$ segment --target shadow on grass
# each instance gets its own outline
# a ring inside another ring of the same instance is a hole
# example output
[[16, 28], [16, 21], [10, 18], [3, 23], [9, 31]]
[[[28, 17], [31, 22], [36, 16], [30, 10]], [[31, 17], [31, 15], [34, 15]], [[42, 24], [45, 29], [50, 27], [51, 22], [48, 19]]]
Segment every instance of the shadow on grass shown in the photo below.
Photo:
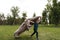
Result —
[[15, 40], [34, 40], [34, 38], [27, 36], [21, 36], [23, 37], [15, 38], [13, 39]]

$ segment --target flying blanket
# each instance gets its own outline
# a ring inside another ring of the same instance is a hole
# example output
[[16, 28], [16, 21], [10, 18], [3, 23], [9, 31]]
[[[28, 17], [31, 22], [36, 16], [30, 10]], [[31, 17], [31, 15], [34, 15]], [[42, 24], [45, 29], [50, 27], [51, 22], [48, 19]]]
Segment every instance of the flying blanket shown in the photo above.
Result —
[[[29, 28], [33, 25], [34, 21], [35, 21], [39, 18], [42, 18], [39, 16], [37, 17], [35, 17], [27, 19], [24, 21], [14, 33], [14, 37], [19, 37], [19, 35], [27, 30], [29, 30]], [[39, 22], [39, 21], [38, 20], [38, 22]]]

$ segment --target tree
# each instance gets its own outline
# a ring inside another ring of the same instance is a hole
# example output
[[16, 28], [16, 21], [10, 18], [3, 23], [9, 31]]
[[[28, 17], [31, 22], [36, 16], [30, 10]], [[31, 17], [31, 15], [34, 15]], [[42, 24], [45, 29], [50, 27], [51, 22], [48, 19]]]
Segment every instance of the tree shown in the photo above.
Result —
[[57, 6], [57, 1], [59, 0], [52, 0], [53, 2], [53, 7]]
[[50, 19], [51, 14], [50, 16], [51, 12], [51, 0], [47, 0], [48, 2], [45, 9], [43, 10], [42, 17], [42, 22], [45, 24], [49, 24], [51, 17]]
[[2, 18], [1, 20], [2, 16], [0, 13], [0, 25], [2, 25]]
[[57, 3], [58, 9], [58, 20], [59, 22], [58, 23], [60, 24], [60, 2]]
[[3, 25], [7, 23], [6, 22], [5, 17], [3, 12], [1, 16], [2, 22]]
[[51, 4], [51, 0], [47, 0], [48, 2], [46, 6], [47, 14], [47, 18], [48, 24], [51, 24], [51, 6], [52, 8]]
[[16, 17], [18, 17], [19, 9], [17, 6], [16, 7], [12, 7], [11, 10], [13, 17], [14, 21], [13, 22], [14, 25]]
[[0, 24], [5, 24], [5, 17], [3, 12], [1, 15], [0, 13]]
[[[60, 15], [60, 11], [59, 11], [60, 10], [60, 7], [58, 5], [60, 5], [57, 1], [57, 0], [52, 0], [52, 6], [50, 2], [51, 0], [48, 0], [47, 6], [46, 7], [47, 8], [47, 12], [49, 12], [47, 13], [49, 16], [48, 17], [49, 18], [49, 22], [50, 24], [54, 24], [56, 25], [59, 24], [59, 20], [60, 20], [59, 16], [60, 17], [59, 15]], [[56, 20], [56, 19], [58, 19]], [[49, 14], [48, 13], [49, 13]]]
[[14, 20], [12, 16], [8, 14], [7, 17], [7, 25], [13, 25], [13, 22]]
[[[52, 17], [51, 21], [52, 19], [52, 23], [56, 25], [59, 24], [59, 20], [58, 22], [59, 18], [58, 14], [58, 10], [57, 6], [58, 8], [57, 4], [57, 0], [53, 0], [53, 5], [51, 6], [53, 6], [51, 10], [52, 14], [51, 17]], [[57, 19], [57, 20], [56, 21], [56, 19]]]
[[42, 21], [45, 25], [47, 22], [47, 13], [46, 9], [45, 9], [42, 14]]
[[34, 17], [37, 15], [34, 13], [33, 16]]
[[25, 11], [24, 13], [23, 11], [22, 16], [22, 23], [26, 18], [27, 16]]

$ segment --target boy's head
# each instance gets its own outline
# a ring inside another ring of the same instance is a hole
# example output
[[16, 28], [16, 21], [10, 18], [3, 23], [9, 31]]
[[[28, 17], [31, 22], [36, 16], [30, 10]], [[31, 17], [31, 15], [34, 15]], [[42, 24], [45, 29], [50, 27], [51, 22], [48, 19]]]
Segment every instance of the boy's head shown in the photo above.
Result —
[[39, 23], [41, 20], [41, 16], [39, 16], [35, 18], [34, 21], [35, 22]]

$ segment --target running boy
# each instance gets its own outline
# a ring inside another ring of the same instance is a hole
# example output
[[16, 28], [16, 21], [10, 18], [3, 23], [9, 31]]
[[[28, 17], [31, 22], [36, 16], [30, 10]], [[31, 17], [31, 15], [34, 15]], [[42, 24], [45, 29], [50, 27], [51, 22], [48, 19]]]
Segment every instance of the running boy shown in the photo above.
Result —
[[34, 22], [34, 31], [31, 36], [32, 37], [36, 32], [36, 40], [38, 40], [38, 30], [37, 32], [38, 28], [38, 24], [40, 21], [41, 17], [38, 17]]

